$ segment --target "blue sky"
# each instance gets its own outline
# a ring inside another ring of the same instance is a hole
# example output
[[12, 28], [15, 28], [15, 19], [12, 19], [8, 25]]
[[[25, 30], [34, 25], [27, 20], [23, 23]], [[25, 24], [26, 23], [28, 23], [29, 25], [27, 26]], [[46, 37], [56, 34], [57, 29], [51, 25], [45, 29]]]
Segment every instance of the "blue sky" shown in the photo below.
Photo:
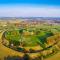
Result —
[[0, 17], [60, 17], [60, 0], [0, 0]]
[[0, 4], [30, 4], [41, 5], [41, 4], [44, 5], [52, 5], [55, 6], [53, 5], [59, 6], [60, 4], [60, 0], [0, 0]]

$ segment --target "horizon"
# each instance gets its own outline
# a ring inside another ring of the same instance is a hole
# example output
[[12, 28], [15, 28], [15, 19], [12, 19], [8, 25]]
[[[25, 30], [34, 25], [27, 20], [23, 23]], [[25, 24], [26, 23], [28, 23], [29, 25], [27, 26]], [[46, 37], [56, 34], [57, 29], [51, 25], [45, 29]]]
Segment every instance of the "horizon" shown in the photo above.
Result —
[[[34, 0], [33, 2], [32, 0], [0, 0], [0, 17], [60, 17], [60, 1], [57, 0], [57, 1], [54, 0], [53, 1], [52, 0], [49, 1], [48, 0], [42, 0], [41, 2], [40, 0]], [[52, 1], [52, 2], [51, 1]]]

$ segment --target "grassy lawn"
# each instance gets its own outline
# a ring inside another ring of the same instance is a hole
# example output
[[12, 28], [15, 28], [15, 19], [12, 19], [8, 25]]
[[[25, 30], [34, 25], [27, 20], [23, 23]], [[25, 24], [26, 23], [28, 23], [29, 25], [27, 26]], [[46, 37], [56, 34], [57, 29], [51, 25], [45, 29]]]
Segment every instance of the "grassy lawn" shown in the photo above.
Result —
[[[37, 46], [36, 42], [45, 42], [45, 40], [44, 40], [45, 38], [43, 38], [44, 37], [50, 34], [46, 34], [45, 32], [42, 32], [42, 33], [40, 32], [40, 34], [38, 35], [38, 38], [39, 36], [42, 36], [39, 38], [40, 41], [38, 41], [38, 39], [36, 38], [36, 36], [32, 36], [32, 37], [29, 36], [29, 37], [26, 38], [26, 39], [24, 39], [24, 42], [27, 46], [24, 46], [25, 49], [29, 50], [30, 48], [34, 50], [39, 50], [43, 48], [40, 45]], [[23, 56], [25, 54], [21, 52], [20, 52], [13, 50], [12, 49], [8, 48], [3, 45], [2, 45], [2, 43], [1, 43], [1, 36], [2, 36], [2, 33], [0, 33], [0, 60], [4, 60], [4, 57], [6, 57], [6, 56]], [[54, 59], [54, 60], [60, 60], [60, 52], [54, 55], [55, 55], [45, 59], [45, 60], [53, 60]], [[33, 58], [39, 55], [40, 53], [38, 52], [38, 53], [29, 53], [29, 56], [33, 57]], [[15, 38], [13, 38], [13, 41], [14, 39], [17, 39], [14, 35], [13, 37], [15, 37]], [[20, 38], [18, 38], [18, 41]], [[42, 37], [43, 39], [40, 38]], [[52, 30], [54, 32], [54, 30]], [[44, 44], [44, 43], [41, 43]], [[40, 34], [42, 34], [40, 35]], [[13, 34], [12, 34], [13, 35]], [[17, 36], [18, 36], [18, 35]], [[9, 36], [10, 37], [10, 36]]]
[[6, 47], [1, 44], [1, 39], [2, 33], [0, 33], [0, 60], [3, 60], [3, 58], [9, 55], [12, 56], [23, 56], [23, 53], [18, 52], [13, 50]]
[[[18, 52], [6, 47], [3, 45], [2, 46], [1, 39], [2, 33], [0, 33], [0, 60], [4, 60], [4, 57], [9, 56], [23, 56], [24, 54], [20, 52]], [[35, 57], [40, 54], [38, 53], [33, 53], [35, 54], [31, 53], [33, 54], [28, 54], [32, 57]], [[37, 46], [35, 47], [34, 48], [35, 49], [39, 49], [41, 47]], [[29, 49], [30, 47], [26, 47], [24, 48]], [[31, 47], [32, 48], [34, 47]]]

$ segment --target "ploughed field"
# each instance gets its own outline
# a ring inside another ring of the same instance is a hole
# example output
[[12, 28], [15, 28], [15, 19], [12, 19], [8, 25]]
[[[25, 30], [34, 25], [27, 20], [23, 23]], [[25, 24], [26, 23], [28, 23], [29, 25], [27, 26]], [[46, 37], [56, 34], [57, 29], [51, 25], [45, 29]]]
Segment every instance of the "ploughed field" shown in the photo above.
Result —
[[[32, 27], [16, 28], [17, 27], [11, 28], [10, 26], [10, 29], [4, 31], [3, 35], [2, 33], [1, 45], [2, 45], [6, 48], [8, 48], [6, 50], [12, 49], [11, 50], [17, 53], [18, 56], [25, 55], [23, 56], [27, 56], [27, 59], [29, 56], [29, 59], [27, 60], [31, 60], [35, 59], [38, 60], [36, 59], [40, 60], [49, 58], [49, 57], [58, 54], [56, 53], [60, 51], [60, 26], [58, 25], [41, 25]], [[9, 53], [8, 52], [8, 51], [5, 52]], [[14, 57], [14, 54], [12, 51], [13, 54]], [[11, 53], [10, 56], [12, 56]], [[15, 55], [16, 57], [16, 54]]]

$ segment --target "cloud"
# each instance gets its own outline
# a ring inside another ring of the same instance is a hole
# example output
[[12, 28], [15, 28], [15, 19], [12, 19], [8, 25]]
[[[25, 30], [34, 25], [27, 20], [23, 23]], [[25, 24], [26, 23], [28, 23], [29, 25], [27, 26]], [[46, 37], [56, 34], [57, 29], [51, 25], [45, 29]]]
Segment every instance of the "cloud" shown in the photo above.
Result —
[[14, 7], [6, 6], [8, 7], [4, 6], [6, 7], [0, 7], [0, 17], [60, 17], [60, 8], [47, 6], [39, 6], [37, 7], [38, 6], [33, 7], [35, 6], [12, 6]]

